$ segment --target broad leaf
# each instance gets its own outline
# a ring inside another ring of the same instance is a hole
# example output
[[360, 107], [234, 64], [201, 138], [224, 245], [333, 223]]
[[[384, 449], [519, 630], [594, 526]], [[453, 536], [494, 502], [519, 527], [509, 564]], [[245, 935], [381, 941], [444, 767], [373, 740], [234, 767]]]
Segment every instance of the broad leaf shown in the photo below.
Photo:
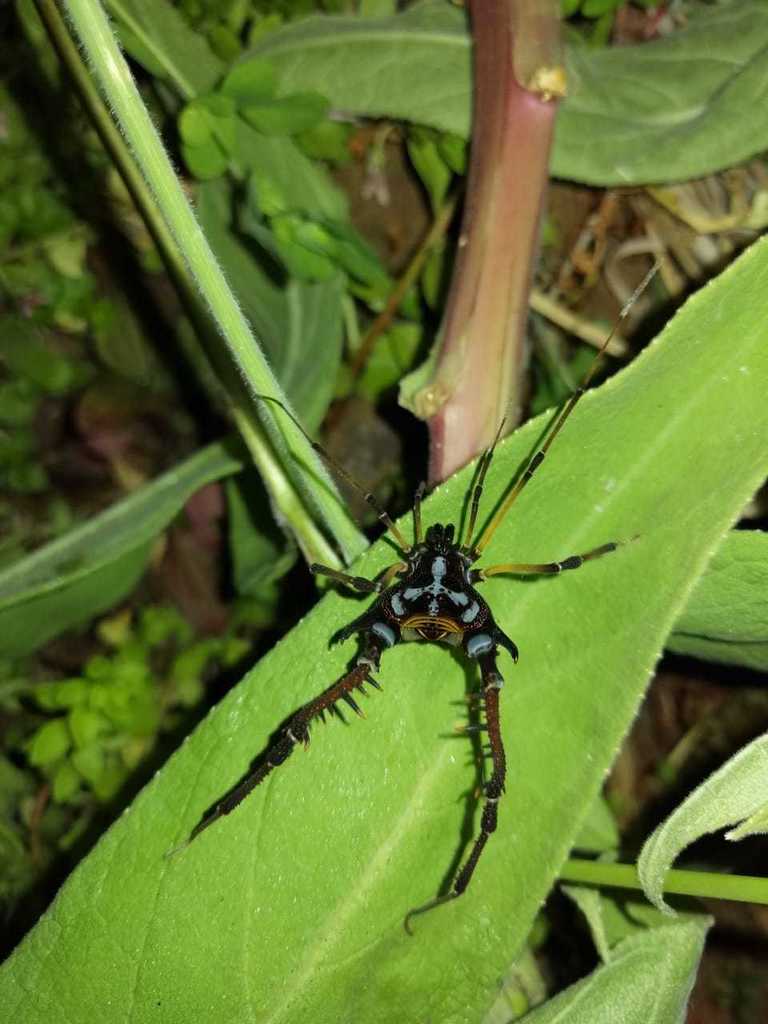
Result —
[[[475, 670], [436, 645], [403, 645], [388, 653], [379, 676], [385, 690], [365, 704], [369, 721], [317, 726], [309, 752], [299, 751], [233, 813], [172, 858], [165, 855], [186, 838], [205, 810], [239, 778], [282, 720], [342, 673], [355, 647], [327, 648], [328, 638], [362, 608], [360, 600], [329, 594], [215, 709], [73, 874], [52, 907], [0, 973], [0, 1003], [18, 1024], [56, 1019], [177, 1020], [368, 1022], [433, 1019], [449, 1024], [476, 1021], [490, 1004], [499, 977], [517, 954], [593, 800], [637, 706], [662, 644], [709, 558], [767, 469], [768, 412], [763, 390], [768, 368], [768, 242], [757, 245], [688, 302], [659, 339], [624, 372], [584, 399], [544, 465], [488, 548], [487, 561], [563, 557], [613, 537], [629, 541], [615, 553], [561, 577], [526, 582], [493, 578], [484, 591], [500, 622], [521, 648], [520, 664], [499, 661], [508, 681], [501, 716], [510, 769], [499, 825], [465, 897], [417, 919], [414, 939], [403, 931], [403, 914], [436, 893], [455, 857], [475, 779], [464, 740], [445, 738], [462, 714], [451, 704], [477, 682]], [[487, 481], [486, 515], [540, 436], [546, 420], [539, 417], [501, 445]], [[425, 521], [456, 519], [470, 478], [469, 468], [442, 485], [425, 506]], [[394, 559], [390, 544], [382, 540], [356, 565], [369, 575]], [[659, 996], [673, 1006], [682, 967]]]
[[86, 622], [118, 601], [130, 591], [146, 568], [152, 545], [158, 535], [178, 513], [191, 495], [207, 483], [233, 473], [243, 466], [234, 446], [218, 443], [209, 446], [110, 508], [0, 572], [0, 656], [15, 657], [29, 652], [64, 630]]
[[768, 535], [760, 531], [733, 531], [726, 539], [695, 588], [667, 643], [667, 648], [676, 653], [696, 656], [702, 659], [739, 665], [762, 671], [768, 671]]
[[736, 754], [691, 793], [683, 802], [654, 832], [644, 845], [638, 861], [638, 874], [647, 896], [658, 908], [670, 912], [663, 898], [664, 879], [679, 853], [697, 839], [731, 825], [739, 826], [726, 836], [730, 839], [740, 839], [751, 834], [768, 831], [768, 736], [761, 736]]
[[[571, 47], [568, 53], [569, 94], [559, 113], [552, 166], [554, 176], [605, 185], [682, 180], [705, 175], [756, 155], [768, 146], [768, 106], [762, 101], [768, 84], [768, 10], [763, 2], [729, 2], [690, 14], [688, 26], [656, 42], [606, 49]], [[326, 96], [335, 109], [369, 116], [402, 119], [467, 136], [470, 122], [470, 47], [465, 14], [443, 2], [420, 4], [390, 18], [368, 19], [345, 17], [307, 19], [263, 38], [255, 52], [277, 66], [283, 91], [314, 89]]]

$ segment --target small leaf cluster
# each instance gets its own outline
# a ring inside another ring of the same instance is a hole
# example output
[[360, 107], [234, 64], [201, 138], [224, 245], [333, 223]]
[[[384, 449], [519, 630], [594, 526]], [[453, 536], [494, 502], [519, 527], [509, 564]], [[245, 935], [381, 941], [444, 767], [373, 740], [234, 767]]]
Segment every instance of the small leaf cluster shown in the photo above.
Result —
[[209, 180], [226, 172], [232, 159], [238, 156], [238, 118], [242, 119], [259, 133], [270, 136], [292, 136], [308, 131], [320, 123], [327, 113], [329, 105], [326, 99], [315, 92], [303, 92], [279, 97], [277, 74], [272, 64], [259, 58], [252, 58], [236, 64], [216, 90], [192, 100], [181, 112], [178, 123], [184, 159], [191, 172], [200, 180]]
[[23, 743], [28, 762], [49, 780], [54, 803], [79, 803], [85, 794], [92, 794], [99, 802], [111, 799], [155, 742], [160, 729], [173, 725], [173, 709], [195, 706], [204, 694], [204, 671], [214, 659], [221, 667], [233, 664], [245, 655], [249, 642], [231, 634], [194, 640], [191, 627], [177, 611], [169, 607], [149, 606], [142, 610], [135, 625], [120, 615], [102, 625], [102, 634], [115, 646], [114, 652], [90, 657], [79, 676], [36, 684], [31, 699], [46, 718]]

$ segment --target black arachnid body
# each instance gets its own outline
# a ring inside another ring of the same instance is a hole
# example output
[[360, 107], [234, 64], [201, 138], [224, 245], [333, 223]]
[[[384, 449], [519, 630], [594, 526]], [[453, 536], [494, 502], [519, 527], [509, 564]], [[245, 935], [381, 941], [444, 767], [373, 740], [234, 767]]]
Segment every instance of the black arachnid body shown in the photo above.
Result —
[[[422, 535], [421, 506], [425, 486], [418, 488], [413, 506], [414, 538], [412, 545], [370, 494], [364, 496], [397, 543], [404, 557], [371, 580], [314, 563], [310, 569], [358, 592], [378, 595], [368, 610], [338, 631], [333, 639], [339, 642], [357, 634], [360, 650], [349, 672], [292, 716], [250, 774], [215, 806], [191, 833], [189, 842], [221, 816], [228, 814], [277, 767], [288, 758], [297, 744], [308, 745], [311, 722], [333, 709], [343, 699], [358, 715], [362, 713], [352, 693], [368, 684], [381, 689], [372, 673], [379, 669], [382, 654], [397, 643], [411, 641], [437, 642], [454, 647], [479, 666], [482, 683], [479, 702], [484, 721], [474, 728], [486, 731], [492, 772], [484, 784], [480, 830], [449, 891], [407, 914], [406, 929], [412, 916], [462, 894], [468, 886], [486, 844], [497, 825], [497, 807], [504, 790], [506, 762], [499, 717], [499, 693], [504, 682], [496, 661], [501, 647], [517, 661], [517, 647], [495, 621], [491, 610], [474, 585], [497, 573], [520, 576], [554, 574], [574, 569], [618, 548], [614, 540], [582, 553], [547, 563], [510, 563], [472, 568], [524, 487], [528, 484], [592, 378], [600, 360], [616, 330], [616, 325], [602, 346], [584, 380], [555, 417], [539, 447], [477, 538], [473, 540], [484, 482], [498, 440], [480, 457], [470, 495], [467, 525], [462, 538], [455, 537], [455, 525], [433, 524]], [[652, 275], [651, 271], [621, 312], [617, 326]], [[260, 396], [281, 406], [302, 432], [293, 415], [276, 399]], [[324, 450], [309, 438], [314, 448], [330, 462]], [[342, 468], [330, 463], [339, 473], [350, 479]]]

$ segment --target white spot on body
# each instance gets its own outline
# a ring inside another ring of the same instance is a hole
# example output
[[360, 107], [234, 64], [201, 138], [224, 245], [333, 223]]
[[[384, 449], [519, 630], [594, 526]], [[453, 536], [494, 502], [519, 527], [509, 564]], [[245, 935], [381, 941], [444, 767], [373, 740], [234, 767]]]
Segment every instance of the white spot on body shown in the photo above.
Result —
[[390, 602], [393, 612], [398, 616], [403, 616], [405, 613], [405, 608], [403, 604], [399, 593], [394, 593], [391, 597]]

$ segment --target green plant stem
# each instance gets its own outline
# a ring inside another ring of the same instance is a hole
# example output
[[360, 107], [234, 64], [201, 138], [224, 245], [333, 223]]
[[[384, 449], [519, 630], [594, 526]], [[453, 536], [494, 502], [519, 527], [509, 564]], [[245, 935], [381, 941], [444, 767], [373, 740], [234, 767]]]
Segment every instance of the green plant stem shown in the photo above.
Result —
[[[768, 878], [739, 875], [727, 875], [719, 873], [672, 869], [665, 876], [664, 894], [730, 900], [768, 905]], [[559, 881], [581, 883], [590, 885], [643, 891], [635, 865], [611, 863], [573, 858], [567, 861], [560, 872]]]
[[[61, 0], [137, 165], [143, 182], [139, 193], [142, 211], [153, 205], [165, 228], [159, 237], [178, 251], [172, 260], [180, 259], [210, 311], [251, 400], [234, 403], [233, 416], [275, 501], [288, 497], [287, 504], [279, 506], [307, 557], [339, 565], [337, 554], [315, 524], [310, 508], [321, 514], [346, 562], [360, 552], [366, 544], [339, 501], [324, 498], [326, 487], [320, 488], [321, 497], [315, 497], [315, 481], [319, 476], [333, 495], [334, 489], [327, 472], [308, 442], [284, 416], [279, 426], [270, 409], [254, 396], [262, 393], [288, 403], [264, 357], [187, 200], [117, 44], [99, 0]], [[262, 434], [262, 425], [279, 456], [277, 460]], [[132, 157], [128, 152], [120, 165]]]

